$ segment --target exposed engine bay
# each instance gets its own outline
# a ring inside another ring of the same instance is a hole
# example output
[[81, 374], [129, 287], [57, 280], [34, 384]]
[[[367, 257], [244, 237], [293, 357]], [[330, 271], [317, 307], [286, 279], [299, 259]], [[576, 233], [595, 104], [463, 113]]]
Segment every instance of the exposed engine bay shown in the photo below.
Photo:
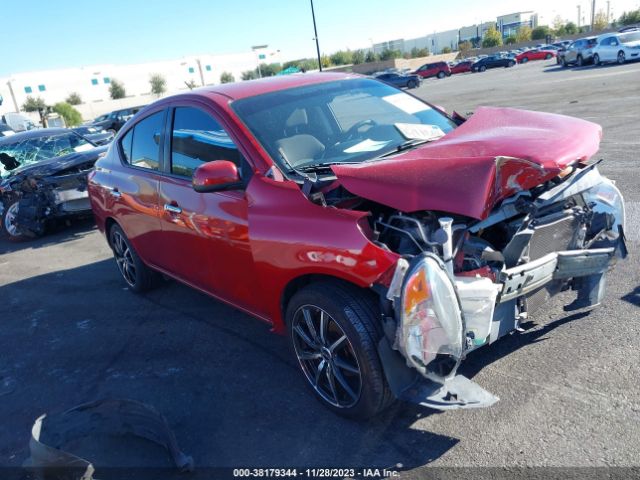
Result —
[[[576, 300], [563, 308], [567, 311], [598, 305], [602, 300], [605, 289], [605, 273], [616, 257], [625, 258], [624, 228], [625, 214], [622, 195], [613, 182], [600, 175], [596, 164], [588, 166], [578, 163], [568, 168], [556, 177], [532, 189], [520, 191], [499, 203], [486, 218], [481, 220], [433, 211], [406, 213], [354, 196], [341, 187], [325, 189], [309, 196], [310, 200], [327, 205], [369, 212], [370, 239], [380, 247], [402, 255], [390, 283], [383, 293], [383, 314], [386, 320], [385, 330], [393, 349], [401, 353], [408, 366], [440, 385], [453, 380], [458, 366], [469, 352], [520, 328], [520, 323], [548, 301], [550, 297], [562, 291], [573, 290], [577, 292]], [[455, 408], [481, 405], [470, 399], [484, 396], [488, 405], [498, 400], [465, 378], [463, 393], [450, 402], [451, 387], [435, 400], [426, 403], [435, 408]]]

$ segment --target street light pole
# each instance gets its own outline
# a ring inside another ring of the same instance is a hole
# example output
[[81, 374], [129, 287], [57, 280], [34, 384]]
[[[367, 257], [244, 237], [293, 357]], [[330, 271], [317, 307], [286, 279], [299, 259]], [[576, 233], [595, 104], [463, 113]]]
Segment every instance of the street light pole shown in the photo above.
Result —
[[322, 71], [322, 66], [320, 50], [316, 24], [313, 0], [310, 0], [312, 16], [314, 29], [315, 40], [317, 52], [319, 71]]

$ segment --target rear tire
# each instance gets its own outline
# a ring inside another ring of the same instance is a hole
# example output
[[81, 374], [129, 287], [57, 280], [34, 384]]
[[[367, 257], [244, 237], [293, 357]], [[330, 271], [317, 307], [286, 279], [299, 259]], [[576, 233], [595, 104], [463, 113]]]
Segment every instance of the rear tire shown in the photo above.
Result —
[[513, 61], [509, 61], [507, 65], [507, 68], [513, 67], [515, 64], [515, 62]]
[[292, 350], [297, 362], [319, 401], [336, 414], [350, 418], [364, 420], [376, 416], [396, 400], [388, 386], [377, 350], [377, 345], [383, 334], [378, 322], [379, 312], [376, 302], [370, 292], [342, 282], [325, 281], [306, 286], [294, 295], [287, 306], [286, 313], [287, 326]]
[[561, 65], [563, 68], [567, 68], [568, 66], [568, 64], [564, 58], [563, 56], [561, 63]]
[[481, 72], [485, 72], [487, 68], [485, 67], [487, 66], [484, 65], [480, 66], [478, 70]]
[[545, 57], [546, 60], [548, 60], [553, 56], [550, 54], [546, 54]]
[[593, 64], [596, 66], [600, 65], [600, 59], [598, 54], [594, 54], [593, 57]]
[[584, 61], [582, 56], [580, 55], [578, 55], [576, 60], [576, 64], [578, 67], [582, 67], [584, 65]]
[[412, 80], [411, 80], [407, 83], [407, 87], [410, 89], [416, 88], [417, 86], [417, 85], [416, 81]]
[[109, 243], [113, 251], [118, 268], [123, 278], [131, 290], [137, 293], [142, 293], [152, 289], [157, 286], [161, 275], [144, 264], [119, 225], [114, 224], [109, 231]]

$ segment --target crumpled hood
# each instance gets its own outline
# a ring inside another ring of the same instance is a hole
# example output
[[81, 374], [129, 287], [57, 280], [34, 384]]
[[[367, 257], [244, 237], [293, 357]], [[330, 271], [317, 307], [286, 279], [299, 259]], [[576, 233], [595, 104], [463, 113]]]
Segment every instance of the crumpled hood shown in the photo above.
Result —
[[410, 151], [384, 160], [352, 165], [334, 165], [332, 169], [341, 184], [352, 193], [405, 212], [424, 210], [436, 210], [481, 219], [485, 218], [499, 201], [521, 190], [528, 190], [552, 178], [576, 160], [585, 161], [597, 152], [602, 134], [601, 126], [591, 122], [567, 116], [506, 108], [480, 107], [466, 122], [440, 139]]

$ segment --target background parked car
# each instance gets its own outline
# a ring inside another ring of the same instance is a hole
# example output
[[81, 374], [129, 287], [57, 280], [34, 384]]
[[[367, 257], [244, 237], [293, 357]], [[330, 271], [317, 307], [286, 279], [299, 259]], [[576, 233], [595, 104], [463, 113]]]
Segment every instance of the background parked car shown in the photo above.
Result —
[[87, 139], [71, 130], [58, 128], [54, 129], [38, 129], [27, 132], [21, 132], [9, 137], [0, 137], [0, 217], [2, 221], [2, 230], [11, 241], [42, 235], [45, 231], [47, 223], [55, 219], [78, 215], [88, 215], [91, 211], [87, 190], [87, 175], [100, 155], [106, 151], [107, 147], [97, 147]]
[[382, 73], [375, 76], [376, 79], [397, 87], [400, 88], [404, 87], [407, 88], [417, 88], [421, 83], [421, 77], [415, 74], [411, 74], [407, 75], [398, 73]]
[[514, 57], [518, 63], [525, 63], [531, 60], [548, 60], [556, 56], [557, 54], [555, 50], [545, 49], [534, 49], [520, 54]]
[[111, 112], [105, 117], [107, 118], [99, 117], [90, 124], [92, 126], [101, 128], [105, 130], [110, 131], [114, 134], [125, 124], [127, 120], [140, 110], [144, 106], [137, 106], [118, 110]]
[[450, 64], [450, 68], [451, 74], [456, 74], [468, 72], [471, 72], [471, 67], [474, 62], [470, 60], [464, 60], [459, 62]]
[[451, 71], [447, 62], [442, 61], [442, 62], [429, 63], [422, 66], [417, 69], [414, 73], [418, 75], [423, 78], [436, 77], [440, 79], [451, 75]]
[[630, 31], [625, 33], [609, 34], [605, 34], [598, 37], [597, 44], [593, 50], [593, 62], [596, 66], [602, 63], [615, 62], [622, 64], [629, 60], [640, 59], [640, 31]]
[[483, 72], [488, 69], [493, 68], [501, 67], [505, 67], [505, 68], [514, 66], [516, 64], [516, 60], [511, 58], [500, 56], [493, 55], [483, 58], [474, 63], [471, 67], [471, 72]]
[[562, 54], [560, 63], [565, 67], [572, 65], [582, 66], [593, 61], [593, 49], [596, 45], [596, 37], [586, 37], [577, 40], [568, 47]]
[[73, 127], [72, 130], [88, 139], [92, 142], [97, 145], [105, 145], [109, 143], [113, 140], [114, 136], [112, 132], [104, 130], [98, 127], [84, 125], [77, 127]]

